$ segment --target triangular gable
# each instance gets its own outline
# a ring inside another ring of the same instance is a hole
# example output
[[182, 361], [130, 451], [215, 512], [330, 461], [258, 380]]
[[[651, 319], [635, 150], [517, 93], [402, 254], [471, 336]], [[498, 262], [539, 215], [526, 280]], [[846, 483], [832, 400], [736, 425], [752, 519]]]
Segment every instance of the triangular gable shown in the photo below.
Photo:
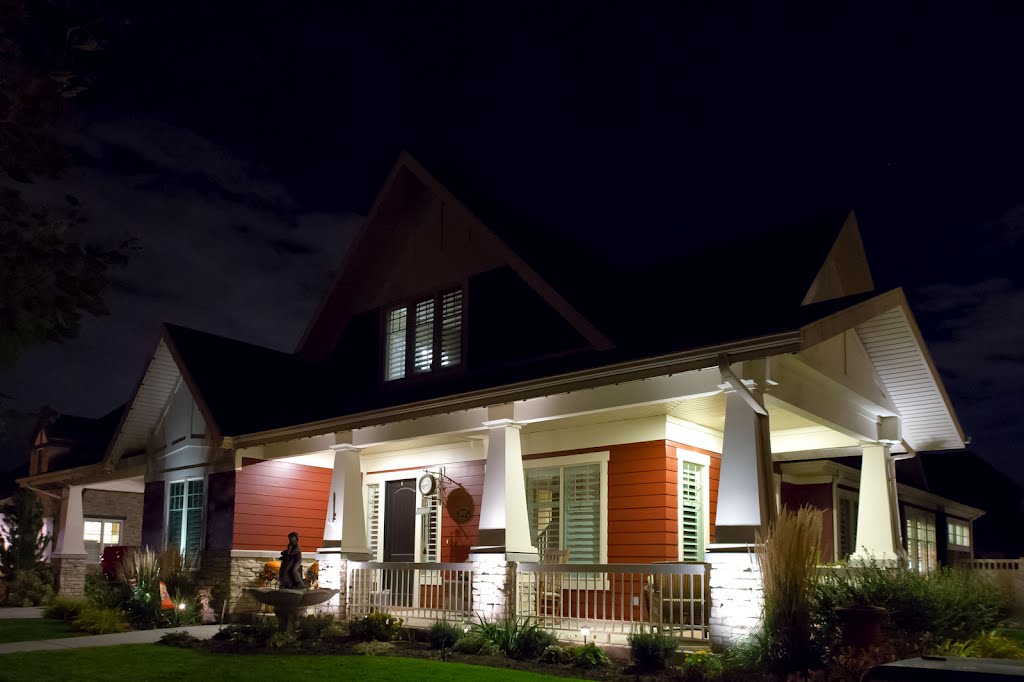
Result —
[[510, 267], [578, 332], [593, 348], [603, 350], [613, 346], [607, 337], [591, 323], [412, 157], [404, 151], [399, 157], [378, 195], [359, 234], [347, 251], [333, 283], [319, 305], [299, 344], [298, 353], [308, 358], [323, 360], [332, 352], [352, 315], [394, 302], [396, 297], [419, 294], [453, 284], [453, 280], [502, 266]]
[[874, 286], [855, 213], [851, 211], [803, 300], [802, 305], [822, 302], [856, 294], [872, 291]]
[[902, 289], [896, 288], [804, 326], [801, 331], [803, 348], [810, 348], [848, 330], [855, 330], [885, 389], [900, 414], [903, 440], [914, 450], [939, 450], [964, 448], [965, 437], [942, 381], [929, 352]]
[[217, 433], [216, 423], [174, 345], [173, 340], [165, 328], [152, 356], [114, 434], [104, 459], [104, 465], [107, 470], [114, 469], [123, 455], [145, 451], [150, 436], [159, 425], [168, 406], [169, 401], [180, 383], [184, 381], [210, 429]]

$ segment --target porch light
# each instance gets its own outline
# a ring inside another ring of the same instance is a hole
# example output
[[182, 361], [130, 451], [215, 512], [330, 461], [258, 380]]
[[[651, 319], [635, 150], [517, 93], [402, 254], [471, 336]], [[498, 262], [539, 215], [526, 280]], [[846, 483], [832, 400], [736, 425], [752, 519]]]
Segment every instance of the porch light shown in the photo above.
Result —
[[587, 643], [587, 639], [591, 633], [591, 628], [588, 626], [584, 626], [580, 628], [580, 632], [583, 638], [584, 645]]

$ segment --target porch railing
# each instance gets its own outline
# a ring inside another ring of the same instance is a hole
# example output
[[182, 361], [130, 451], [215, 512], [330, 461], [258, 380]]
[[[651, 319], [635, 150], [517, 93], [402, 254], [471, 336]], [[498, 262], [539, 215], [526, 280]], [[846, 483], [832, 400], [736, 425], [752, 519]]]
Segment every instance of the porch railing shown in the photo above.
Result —
[[350, 617], [359, 617], [374, 611], [385, 611], [403, 618], [408, 625], [424, 625], [439, 620], [451, 622], [468, 622], [472, 616], [472, 563], [349, 562], [347, 605]]
[[707, 578], [709, 565], [700, 563], [642, 564], [552, 564], [520, 563], [517, 568], [516, 614], [533, 618], [544, 628], [580, 638], [587, 628], [592, 636], [607, 641], [619, 640], [638, 628], [649, 627], [685, 640], [705, 640], [709, 638], [710, 595]]

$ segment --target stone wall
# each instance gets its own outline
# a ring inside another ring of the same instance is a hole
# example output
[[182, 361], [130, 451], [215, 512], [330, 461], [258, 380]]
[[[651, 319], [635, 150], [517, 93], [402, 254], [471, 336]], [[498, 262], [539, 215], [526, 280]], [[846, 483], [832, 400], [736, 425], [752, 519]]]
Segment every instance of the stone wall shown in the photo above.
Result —
[[84, 593], [86, 569], [86, 555], [69, 555], [52, 559], [52, 566], [57, 582], [59, 595], [71, 598], [84, 598]]
[[83, 515], [87, 518], [100, 518], [123, 519], [120, 544], [130, 546], [141, 546], [143, 505], [144, 495], [139, 493], [120, 492], [90, 489], [86, 488], [83, 492]]
[[475, 613], [483, 614], [487, 620], [501, 619], [508, 615], [515, 615], [509, 611], [514, 610], [515, 600], [514, 594], [515, 584], [516, 562], [507, 561], [503, 554], [476, 554], [469, 557], [473, 563], [472, 586], [472, 606]]
[[711, 599], [710, 631], [712, 644], [728, 645], [760, 628], [762, 624], [763, 590], [761, 576], [753, 546], [747, 550], [707, 552], [706, 560], [710, 565], [709, 584]]

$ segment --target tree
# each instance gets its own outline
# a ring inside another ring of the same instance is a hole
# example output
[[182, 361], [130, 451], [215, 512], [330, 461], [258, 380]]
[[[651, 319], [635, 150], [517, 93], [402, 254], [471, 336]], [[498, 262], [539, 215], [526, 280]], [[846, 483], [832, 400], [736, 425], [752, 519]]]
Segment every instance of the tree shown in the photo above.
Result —
[[19, 571], [33, 569], [43, 558], [44, 552], [52, 537], [43, 533], [44, 525], [41, 506], [33, 493], [21, 487], [13, 497], [13, 502], [3, 510], [7, 527], [3, 534], [4, 546], [0, 551], [0, 565], [6, 575], [11, 576]]
[[39, 178], [59, 179], [70, 159], [62, 139], [69, 102], [87, 89], [89, 68], [81, 58], [99, 49], [100, 20], [88, 18], [88, 13], [96, 11], [94, 3], [35, 0], [0, 0], [0, 370], [10, 366], [23, 349], [40, 343], [65, 341], [78, 335], [83, 314], [106, 315], [108, 311], [103, 301], [111, 267], [123, 266], [137, 243], [132, 237], [113, 245], [81, 241], [76, 232], [86, 218], [77, 198], [68, 195], [62, 207], [30, 205], [21, 189]]

